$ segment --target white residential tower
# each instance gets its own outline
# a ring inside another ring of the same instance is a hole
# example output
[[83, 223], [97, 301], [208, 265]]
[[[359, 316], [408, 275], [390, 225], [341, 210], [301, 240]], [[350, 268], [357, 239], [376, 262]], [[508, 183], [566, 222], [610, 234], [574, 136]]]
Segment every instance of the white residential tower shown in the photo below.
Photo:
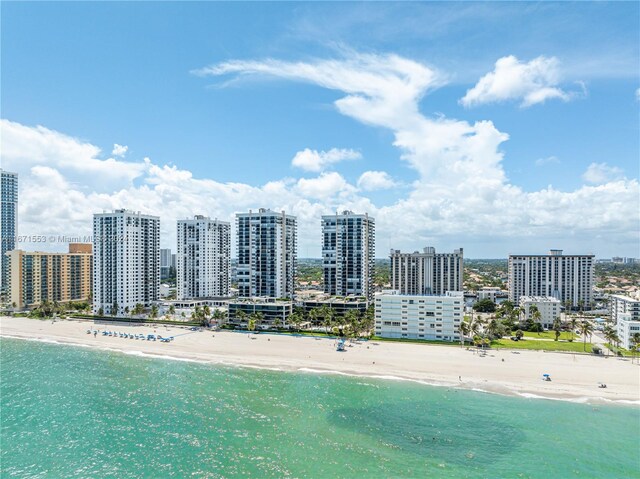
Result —
[[230, 269], [230, 223], [198, 215], [193, 219], [177, 220], [177, 252], [176, 256], [177, 282], [177, 300], [229, 295]]
[[160, 278], [160, 218], [122, 209], [110, 213], [94, 214], [93, 225], [93, 259], [94, 263], [93, 312], [98, 313], [101, 309], [104, 314], [115, 315], [122, 315], [131, 310], [139, 303], [146, 307], [159, 300]]

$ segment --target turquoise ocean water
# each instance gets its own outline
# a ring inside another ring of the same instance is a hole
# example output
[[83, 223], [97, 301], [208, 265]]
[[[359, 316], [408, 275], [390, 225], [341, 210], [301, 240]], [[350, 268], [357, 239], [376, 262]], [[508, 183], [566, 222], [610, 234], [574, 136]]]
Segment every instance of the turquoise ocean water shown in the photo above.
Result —
[[4, 338], [0, 340], [1, 368], [1, 452], [0, 477], [5, 478], [168, 478], [269, 477], [363, 478], [372, 477], [462, 478], [640, 478], [640, 408], [631, 406], [597, 406], [556, 401], [515, 398], [404, 382], [229, 367], [133, 356], [114, 352]]

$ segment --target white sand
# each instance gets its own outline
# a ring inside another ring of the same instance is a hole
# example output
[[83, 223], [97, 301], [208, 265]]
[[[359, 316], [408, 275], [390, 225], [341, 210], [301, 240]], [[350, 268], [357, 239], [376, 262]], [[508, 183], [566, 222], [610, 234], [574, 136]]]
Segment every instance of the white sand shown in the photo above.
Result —
[[[267, 334], [250, 335], [225, 331], [192, 332], [180, 327], [129, 325], [122, 323], [97, 323], [73, 320], [55, 322], [22, 318], [0, 317], [0, 334], [4, 336], [86, 345], [117, 350], [209, 362], [295, 371], [327, 372], [421, 381], [432, 384], [482, 390], [495, 393], [580, 401], [592, 403], [614, 401], [640, 403], [640, 367], [627, 359], [565, 353], [502, 350], [489, 352], [483, 357], [465, 348], [423, 344], [367, 341], [356, 343], [345, 352], [336, 352], [334, 340]], [[164, 343], [86, 334], [87, 329], [94, 329], [147, 334], [156, 332], [163, 336], [175, 336], [175, 341]], [[542, 381], [542, 373], [551, 374], [552, 382]], [[607, 389], [598, 388], [598, 382], [606, 382]]]

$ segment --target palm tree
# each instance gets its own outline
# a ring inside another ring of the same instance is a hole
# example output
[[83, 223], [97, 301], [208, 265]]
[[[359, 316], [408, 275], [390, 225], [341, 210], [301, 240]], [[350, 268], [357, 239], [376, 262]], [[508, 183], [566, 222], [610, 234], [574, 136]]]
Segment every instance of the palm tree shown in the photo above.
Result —
[[487, 325], [485, 329], [486, 333], [493, 339], [494, 338], [499, 339], [500, 333], [500, 325], [498, 321], [494, 318], [492, 318]]
[[464, 320], [460, 323], [459, 327], [460, 339], [461, 347], [463, 347], [464, 343], [464, 338], [469, 335], [470, 329], [470, 323]]
[[295, 329], [299, 329], [299, 325], [303, 322], [303, 317], [302, 313], [298, 311], [294, 311], [287, 319], [287, 322], [294, 326]]
[[99, 317], [103, 317], [104, 315], [104, 309], [105, 308], [101, 307], [99, 308], [97, 313]]
[[328, 335], [328, 330], [332, 325], [334, 317], [334, 311], [325, 304], [320, 309], [320, 314], [322, 318], [322, 323], [325, 328], [325, 331]]
[[158, 314], [158, 306], [155, 304], [154, 303], [151, 307], [150, 313], [149, 314], [149, 318], [153, 319], [157, 318]]
[[256, 326], [256, 321], [253, 317], [253, 314], [252, 314], [249, 319], [247, 327], [248, 331], [254, 331]]
[[117, 302], [115, 300], [112, 305], [111, 314], [111, 316], [116, 316], [118, 313], [118, 306], [119, 306]]
[[240, 323], [244, 322], [246, 320], [247, 316], [246, 312], [245, 311], [240, 309], [235, 312], [235, 319], [239, 320]]
[[559, 318], [555, 318], [553, 322], [553, 330], [555, 333], [555, 341], [559, 341], [558, 340], [561, 334], [562, 327], [561, 322]]
[[570, 320], [571, 334], [570, 341], [572, 341], [576, 330], [578, 320], [577, 317], [573, 316], [572, 315]]
[[630, 340], [631, 344], [630, 343], [632, 354], [633, 354], [632, 358], [632, 362], [633, 362], [633, 358], [637, 353], [640, 348], [640, 333], [635, 333], [631, 336]]
[[606, 349], [608, 349], [607, 354], [608, 356], [612, 345], [614, 344], [614, 341], [617, 336], [616, 332], [615, 331], [611, 326], [607, 325], [604, 330], [604, 336], [605, 338], [608, 342], [609, 347]]
[[222, 320], [226, 319], [226, 315], [225, 312], [219, 309], [215, 309], [212, 316], [218, 326], [222, 321]]
[[321, 316], [321, 313], [320, 308], [313, 308], [309, 311], [308, 315], [309, 319], [312, 323], [315, 326]]
[[531, 311], [531, 315], [534, 322], [535, 322], [538, 333], [539, 335], [543, 328], [540, 322], [542, 316], [537, 306], [532, 306], [533, 311]]
[[586, 339], [588, 335], [590, 338], [593, 333], [593, 327], [591, 323], [589, 321], [583, 320], [580, 326], [580, 332], [582, 336], [583, 334], [584, 340], [583, 342], [584, 346], [584, 351], [586, 351]]
[[134, 308], [133, 313], [135, 315], [139, 315], [143, 314], [144, 310], [144, 306], [140, 303], [137, 303]]
[[174, 316], [176, 311], [175, 304], [174, 306], [173, 304], [169, 306], [168, 311], [169, 315]]
[[252, 319], [254, 323], [254, 328], [255, 330], [255, 326], [260, 326], [264, 320], [264, 316], [262, 312], [254, 312], [250, 314], [250, 319]]

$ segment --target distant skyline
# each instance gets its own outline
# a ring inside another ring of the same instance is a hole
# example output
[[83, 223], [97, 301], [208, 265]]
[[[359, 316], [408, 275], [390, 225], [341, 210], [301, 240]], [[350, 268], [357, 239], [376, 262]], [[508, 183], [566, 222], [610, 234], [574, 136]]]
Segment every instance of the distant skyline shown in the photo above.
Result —
[[[322, 215], [347, 209], [375, 217], [377, 258], [387, 257], [391, 248], [410, 252], [430, 245], [443, 252], [462, 247], [467, 258], [504, 258], [511, 254], [543, 254], [554, 248], [570, 254], [640, 257], [640, 87], [639, 6], [638, 2], [540, 3], [407, 3], [1, 2], [1, 167], [20, 174], [19, 235], [78, 236], [91, 234], [93, 213], [123, 208], [161, 216], [162, 247], [176, 248], [176, 221], [199, 214], [234, 222], [236, 213], [265, 207], [298, 216], [298, 257], [320, 257]], [[16, 248], [64, 251], [66, 244], [22, 242]]]

